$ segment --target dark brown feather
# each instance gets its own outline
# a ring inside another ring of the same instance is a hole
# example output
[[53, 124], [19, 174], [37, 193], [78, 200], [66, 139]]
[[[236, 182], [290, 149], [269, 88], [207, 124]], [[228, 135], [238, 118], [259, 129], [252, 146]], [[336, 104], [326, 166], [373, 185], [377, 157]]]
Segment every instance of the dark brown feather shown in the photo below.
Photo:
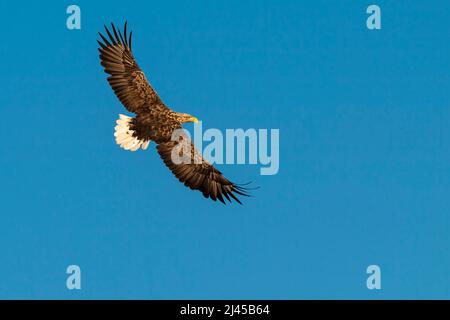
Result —
[[146, 78], [133, 56], [131, 49], [131, 33], [127, 36], [126, 23], [124, 27], [124, 35], [117, 31], [113, 23], [111, 25], [112, 33], [105, 25], [106, 37], [100, 33], [101, 41], [98, 41], [100, 48], [99, 47], [101, 64], [104, 68], [105, 72], [109, 74], [108, 80], [113, 90], [127, 110], [136, 114], [150, 112], [154, 109], [158, 109], [158, 112], [172, 112], [161, 100]]
[[[172, 172], [180, 182], [184, 183], [189, 188], [202, 192], [205, 198], [210, 198], [215, 201], [218, 200], [225, 204], [224, 198], [230, 202], [232, 199], [241, 204], [241, 202], [234, 193], [244, 196], [249, 196], [246, 188], [238, 186], [224, 177], [220, 171], [215, 168], [200, 155], [193, 144], [189, 139], [185, 138], [180, 141], [169, 141], [161, 143], [157, 145], [157, 150], [160, 156], [166, 165]], [[172, 152], [175, 147], [180, 147], [180, 144], [188, 144], [191, 151], [191, 163], [185, 163], [177, 164], [172, 161]], [[194, 163], [194, 157], [201, 157], [201, 163]]]

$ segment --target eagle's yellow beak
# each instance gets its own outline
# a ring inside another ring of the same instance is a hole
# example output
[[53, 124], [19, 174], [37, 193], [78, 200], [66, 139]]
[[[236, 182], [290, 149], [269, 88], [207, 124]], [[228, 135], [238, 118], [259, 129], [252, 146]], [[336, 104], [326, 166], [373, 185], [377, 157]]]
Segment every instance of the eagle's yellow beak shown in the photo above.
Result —
[[192, 116], [190, 120], [192, 121], [190, 122], [198, 123], [199, 121], [197, 118]]

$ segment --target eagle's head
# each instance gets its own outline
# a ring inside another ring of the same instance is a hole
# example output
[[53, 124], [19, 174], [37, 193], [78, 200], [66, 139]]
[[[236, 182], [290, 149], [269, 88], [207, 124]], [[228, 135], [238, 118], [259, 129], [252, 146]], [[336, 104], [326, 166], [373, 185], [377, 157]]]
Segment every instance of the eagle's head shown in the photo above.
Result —
[[188, 123], [190, 122], [197, 123], [200, 121], [197, 118], [189, 114], [183, 113], [178, 113], [177, 116], [179, 122], [180, 120], [180, 123]]

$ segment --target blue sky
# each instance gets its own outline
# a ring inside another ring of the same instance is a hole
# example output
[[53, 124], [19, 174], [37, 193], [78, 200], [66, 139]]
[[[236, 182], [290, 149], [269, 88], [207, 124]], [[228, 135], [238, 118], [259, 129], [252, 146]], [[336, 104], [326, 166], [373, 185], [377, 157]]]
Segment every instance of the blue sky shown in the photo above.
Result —
[[[82, 30], [66, 29], [66, 9], [70, 2], [24, 4], [7, 0], [0, 3], [2, 33], [0, 94], [2, 144], [0, 161], [1, 201], [0, 244], [0, 298], [58, 298], [70, 299], [119, 298], [178, 299], [182, 298], [333, 299], [450, 298], [450, 196], [450, 114], [449, 110], [450, 72], [449, 1], [336, 1], [311, 1], [127, 1], [76, 1], [81, 8]], [[254, 181], [261, 188], [242, 206], [217, 204], [181, 186], [162, 163], [152, 145], [146, 152], [128, 153], [114, 143], [113, 130], [117, 116], [125, 111], [108, 86], [98, 60], [96, 34], [104, 23], [127, 21], [134, 32], [134, 55], [165, 103], [178, 111], [191, 113], [203, 121], [203, 128], [280, 128], [280, 172], [273, 176], [259, 176], [259, 165], [224, 165], [219, 167], [231, 180]], [[82, 271], [82, 290], [68, 291], [65, 286], [67, 265], [78, 264]], [[366, 7], [375, 2], [382, 10], [382, 30], [371, 31], [366, 28]], [[373, 263], [382, 267], [382, 290], [366, 289], [366, 268]]]

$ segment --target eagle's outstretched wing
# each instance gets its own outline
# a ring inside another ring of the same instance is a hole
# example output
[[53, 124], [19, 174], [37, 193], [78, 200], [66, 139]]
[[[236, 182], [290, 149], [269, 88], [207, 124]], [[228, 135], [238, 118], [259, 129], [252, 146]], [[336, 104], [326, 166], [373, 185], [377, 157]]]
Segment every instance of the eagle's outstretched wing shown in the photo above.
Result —
[[100, 33], [99, 34], [103, 42], [98, 41], [100, 54], [101, 64], [104, 68], [105, 72], [111, 75], [107, 79], [115, 93], [127, 110], [137, 114], [150, 111], [153, 107], [166, 108], [155, 91], [148, 82], [144, 74], [134, 59], [131, 48], [132, 44], [132, 31], [127, 35], [127, 23], [125, 23], [123, 35], [120, 30], [116, 31], [114, 24], [111, 24], [113, 35], [105, 25], [105, 30], [109, 39], [108, 39]]
[[[168, 141], [157, 145], [157, 151], [166, 165], [178, 179], [181, 182], [186, 186], [194, 190], [200, 190], [205, 198], [210, 198], [215, 201], [218, 200], [225, 203], [224, 198], [231, 202], [233, 198], [238, 203], [242, 204], [235, 194], [246, 196], [250, 196], [247, 192], [248, 189], [231, 182], [223, 176], [221, 172], [215, 168], [201, 156], [189, 138], [181, 136], [178, 141]], [[183, 151], [189, 154], [183, 156]], [[179, 158], [174, 161], [174, 156]], [[189, 161], [179, 161], [183, 159]]]

